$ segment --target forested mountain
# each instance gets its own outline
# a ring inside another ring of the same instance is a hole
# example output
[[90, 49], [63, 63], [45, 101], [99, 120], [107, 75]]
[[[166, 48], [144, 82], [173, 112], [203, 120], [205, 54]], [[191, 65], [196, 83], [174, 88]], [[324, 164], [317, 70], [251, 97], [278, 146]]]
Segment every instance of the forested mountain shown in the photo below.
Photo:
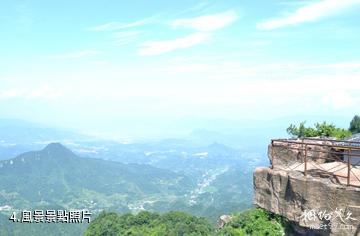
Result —
[[[0, 162], [0, 200], [1, 212], [8, 218], [13, 211], [21, 212], [21, 210], [41, 208], [52, 209], [88, 209], [94, 214], [104, 209], [108, 209], [125, 212], [142, 207], [142, 201], [155, 201], [159, 199], [170, 199], [181, 197], [194, 187], [194, 183], [184, 175], [146, 165], [130, 164], [79, 157], [59, 143], [54, 143], [46, 146], [43, 150], [24, 153], [15, 158]], [[8, 221], [1, 221], [2, 226], [12, 224]]]
[[[127, 198], [137, 198], [152, 194], [177, 195], [185, 194], [193, 185], [189, 178], [180, 174], [146, 165], [129, 164], [79, 157], [59, 143], [54, 143], [46, 146], [43, 150], [24, 153], [13, 159], [2, 161], [0, 163], [1, 176], [0, 181], [0, 186], [2, 194], [0, 205], [11, 205], [16, 200], [22, 202], [21, 206], [26, 206], [31, 203], [33, 204], [37, 202], [62, 204], [75, 207], [83, 201], [83, 207], [92, 207], [92, 204], [87, 203], [86, 196], [91, 194], [98, 195], [102, 195], [106, 198], [115, 194], [121, 194], [120, 200], [127, 202]], [[14, 199], [12, 193], [17, 193], [18, 199]]]

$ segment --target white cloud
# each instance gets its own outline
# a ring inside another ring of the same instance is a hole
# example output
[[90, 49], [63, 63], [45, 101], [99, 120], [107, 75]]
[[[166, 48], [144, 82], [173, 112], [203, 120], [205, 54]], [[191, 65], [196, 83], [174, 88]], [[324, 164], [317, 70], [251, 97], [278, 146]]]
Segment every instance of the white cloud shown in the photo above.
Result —
[[209, 35], [205, 33], [194, 33], [187, 36], [180, 38], [175, 39], [173, 40], [157, 41], [153, 41], [145, 42], [142, 46], [143, 48], [139, 50], [139, 55], [157, 55], [173, 51], [177, 49], [184, 48], [189, 48], [205, 41], [209, 38]]
[[111, 62], [107, 60], [95, 60], [88, 62], [92, 65], [100, 66], [109, 65], [111, 64]]
[[186, 48], [192, 47], [196, 45], [206, 41], [211, 35], [209, 32], [217, 30], [225, 27], [231, 24], [237, 19], [237, 15], [233, 10], [228, 11], [212, 15], [207, 15], [194, 18], [180, 19], [175, 20], [171, 23], [172, 27], [186, 27], [191, 28], [196, 30], [197, 32], [176, 39], [159, 41], [149, 41], [142, 44], [139, 50], [139, 55], [157, 55], [167, 53], [173, 51], [177, 49]]
[[256, 25], [258, 29], [270, 30], [288, 26], [295, 25], [302, 23], [309, 22], [313, 22], [329, 16], [334, 15], [355, 5], [360, 3], [360, 0], [321, 0], [323, 1], [318, 1], [299, 8], [293, 13], [287, 14], [282, 17], [274, 19], [270, 19], [260, 23]]
[[126, 31], [124, 32], [118, 32], [114, 33], [114, 37], [116, 38], [116, 42], [121, 45], [129, 43], [133, 41], [141, 32], [142, 31]]
[[35, 88], [13, 88], [1, 91], [0, 92], [0, 98], [7, 99], [19, 98], [22, 99], [42, 99], [51, 100], [57, 98], [61, 96], [61, 93], [57, 90], [46, 85]]
[[113, 21], [115, 22], [110, 22], [103, 24], [87, 28], [87, 30], [92, 31], [110, 31], [123, 29], [136, 27], [141, 26], [148, 24], [155, 22], [154, 21], [157, 17], [153, 16], [155, 17], [151, 17], [136, 21], [127, 23], [119, 22]]
[[24, 3], [16, 3], [14, 7], [16, 15], [15, 22], [21, 26], [26, 27], [27, 27], [31, 26], [34, 22], [34, 16], [32, 8], [28, 5]]
[[57, 90], [48, 86], [43, 86], [38, 88], [37, 88], [28, 92], [29, 93], [25, 95], [29, 98], [37, 98], [50, 99], [54, 99], [62, 95], [61, 94], [58, 90]]
[[103, 53], [101, 51], [93, 50], [84, 50], [80, 51], [68, 53], [53, 55], [52, 58], [59, 59], [71, 59], [80, 58], [88, 56], [90, 56], [99, 54]]
[[225, 27], [229, 25], [235, 21], [238, 17], [236, 13], [232, 10], [228, 11], [212, 15], [207, 15], [194, 18], [178, 19], [174, 21], [171, 23], [172, 27], [186, 27], [205, 32], [214, 31]]
[[325, 67], [335, 69], [355, 69], [360, 70], [360, 62], [356, 61], [352, 61], [354, 62], [343, 62], [331, 64], [325, 66]]
[[201, 10], [208, 6], [209, 6], [210, 2], [206, 1], [202, 1], [204, 2], [200, 2], [194, 6], [188, 9], [188, 11], [196, 11]]
[[10, 89], [2, 91], [0, 93], [0, 98], [12, 98], [21, 97], [24, 91], [21, 89]]
[[[36, 84], [44, 83], [51, 77], [55, 77], [51, 88], [42, 90], [35, 86], [24, 90], [6, 90], [0, 89], [0, 94], [5, 95], [9, 98], [30, 101], [35, 104], [39, 101], [57, 101], [51, 104], [55, 106], [62, 104], [77, 111], [79, 104], [85, 104], [83, 110], [87, 114], [93, 114], [94, 104], [114, 115], [119, 111], [141, 117], [151, 114], [172, 114], [178, 116], [200, 114], [211, 117], [219, 115], [226, 117], [250, 117], [265, 113], [270, 116], [302, 114], [320, 114], [324, 115], [333, 114], [340, 109], [343, 114], [351, 113], [359, 107], [360, 103], [358, 92], [360, 88], [359, 78], [360, 72], [356, 67], [335, 67], [331, 69], [332, 64], [324, 65], [298, 64], [294, 62], [288, 66], [289, 62], [275, 62], [264, 65], [241, 60], [221, 61], [209, 57], [206, 61], [198, 59], [195, 54], [179, 61], [172, 62], [162, 61], [155, 61], [143, 64], [140, 70], [137, 63], [130, 63], [125, 66], [101, 67], [89, 67], [81, 73], [74, 73], [70, 71], [60, 71], [54, 76], [54, 73], [41, 75], [42, 79]], [[33, 75], [29, 74], [16, 81], [9, 81], [4, 88], [19, 88], [16, 84], [28, 84], [29, 79], [33, 78], [38, 79], [40, 75]], [[51, 94], [56, 94], [59, 90], [61, 93], [60, 97], [50, 100]], [[347, 65], [351, 62], [339, 62], [335, 64]], [[10, 99], [2, 98], [2, 102], [6, 104]]]
[[335, 91], [332, 91], [328, 94], [323, 97], [323, 102], [325, 106], [333, 108], [334, 110], [338, 110], [348, 108], [355, 107], [359, 105], [359, 101], [358, 97], [352, 96], [349, 92], [345, 91], [333, 90]]

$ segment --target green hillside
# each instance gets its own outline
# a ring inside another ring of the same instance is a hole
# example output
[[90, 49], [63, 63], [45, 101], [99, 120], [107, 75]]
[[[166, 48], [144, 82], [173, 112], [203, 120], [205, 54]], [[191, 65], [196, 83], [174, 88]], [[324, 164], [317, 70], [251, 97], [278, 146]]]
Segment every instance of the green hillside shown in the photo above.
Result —
[[[196, 217], [206, 217], [212, 225], [220, 215], [244, 210], [251, 207], [251, 187], [246, 187], [245, 183], [251, 183], [251, 167], [235, 166], [229, 167], [228, 163], [233, 161], [234, 152], [221, 146], [211, 146], [208, 160], [213, 160], [213, 167], [203, 166], [203, 160], [196, 157], [187, 158], [183, 168], [174, 173], [170, 168], [164, 169], [152, 166], [148, 164], [124, 163], [93, 158], [81, 158], [59, 143], [51, 143], [42, 150], [27, 152], [16, 157], [16, 158], [0, 161], [0, 213], [3, 220], [0, 223], [1, 235], [22, 235], [25, 231], [30, 232], [34, 235], [77, 235], [85, 230], [86, 224], [71, 224], [67, 225], [55, 224], [45, 225], [23, 224], [10, 222], [8, 218], [14, 211], [19, 213], [23, 210], [48, 209], [52, 210], [65, 209], [69, 210], [88, 209], [94, 218], [103, 210], [120, 213], [134, 213], [146, 210], [162, 213], [172, 211], [182, 211], [192, 214]], [[166, 159], [176, 161], [179, 157], [166, 153]], [[202, 150], [194, 150], [196, 154]], [[50, 231], [53, 226], [55, 231]]]
[[223, 228], [217, 228], [206, 219], [201, 217], [197, 217], [183, 212], [170, 212], [162, 214], [146, 212], [141, 212], [136, 215], [129, 214], [119, 215], [115, 213], [101, 213], [89, 226], [83, 236], [98, 236], [102, 235], [111, 236], [134, 235], [141, 236], [149, 236], [147, 235], [160, 236], [164, 235], [171, 236], [202, 236], [200, 235], [213, 236], [217, 235], [226, 236], [241, 236], [245, 235], [264, 236], [280, 236], [284, 235], [286, 223], [281, 217], [272, 214], [262, 209], [254, 209], [238, 214], [232, 216], [232, 220], [226, 224]]
[[[89, 209], [94, 215], [103, 210], [112, 210], [120, 212], [128, 212], [132, 210], [141, 210], [144, 203], [164, 199], [168, 201], [182, 196], [193, 187], [193, 183], [184, 175], [146, 165], [130, 164], [79, 157], [59, 143], [49, 144], [44, 150], [24, 153], [13, 159], [0, 162], [0, 206], [7, 206], [1, 212], [7, 219], [13, 211], [18, 212], [23, 210], [38, 209]], [[2, 220], [0, 224], [0, 229], [10, 228], [26, 228], [15, 223], [11, 223], [7, 220]]]
[[[77, 207], [76, 203], [73, 199], [83, 199], [85, 204], [87, 196], [93, 194], [96, 196], [102, 195], [107, 198], [120, 193], [119, 199], [123, 198], [124, 202], [129, 197], [134, 198], [146, 195], [159, 194], [159, 195], [184, 194], [192, 185], [191, 181], [185, 176], [146, 165], [129, 164], [86, 158], [80, 158], [60, 144], [51, 144], [40, 151], [28, 152], [13, 159], [0, 162], [1, 177], [0, 182], [1, 195], [0, 200], [0, 205], [12, 205], [16, 199], [21, 202], [23, 207], [28, 203], [40, 202], [53, 203], [73, 207]], [[90, 201], [97, 197], [88, 196]], [[84, 205], [83, 207], [93, 207], [90, 205]]]

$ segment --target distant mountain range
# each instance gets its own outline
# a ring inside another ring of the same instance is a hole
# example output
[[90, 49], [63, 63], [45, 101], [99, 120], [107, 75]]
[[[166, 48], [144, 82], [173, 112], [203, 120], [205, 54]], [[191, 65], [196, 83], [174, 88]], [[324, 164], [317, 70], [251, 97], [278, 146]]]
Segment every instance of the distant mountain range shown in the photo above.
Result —
[[12, 158], [24, 152], [28, 151], [42, 148], [46, 144], [53, 142], [63, 142], [67, 140], [82, 140], [90, 138], [85, 136], [69, 130], [51, 127], [44, 125], [17, 119], [0, 119], [0, 160]]
[[49, 126], [23, 120], [13, 119], [0, 119], [0, 140], [9, 143], [17, 143], [19, 144], [35, 142], [42, 142], [52, 140], [66, 140], [86, 138], [86, 136], [73, 131], [62, 128], [56, 128]]

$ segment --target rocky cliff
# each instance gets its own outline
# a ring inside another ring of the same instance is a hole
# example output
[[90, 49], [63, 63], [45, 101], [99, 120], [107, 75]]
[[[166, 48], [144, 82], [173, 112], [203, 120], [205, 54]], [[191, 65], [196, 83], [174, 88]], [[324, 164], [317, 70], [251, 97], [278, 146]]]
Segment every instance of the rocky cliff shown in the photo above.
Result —
[[[319, 158], [310, 158], [307, 160], [306, 175], [305, 174], [305, 164], [302, 156], [303, 152], [298, 152], [280, 145], [279, 147], [269, 146], [269, 157], [272, 162], [273, 166], [257, 168], [254, 173], [254, 204], [275, 213], [283, 216], [288, 219], [291, 223], [294, 235], [360, 235], [360, 182], [358, 178], [360, 175], [360, 169], [352, 166], [351, 171], [349, 171], [349, 186], [347, 183], [347, 164], [340, 161], [341, 158], [337, 152], [338, 161], [318, 161]], [[331, 147], [325, 147], [330, 150]]]

